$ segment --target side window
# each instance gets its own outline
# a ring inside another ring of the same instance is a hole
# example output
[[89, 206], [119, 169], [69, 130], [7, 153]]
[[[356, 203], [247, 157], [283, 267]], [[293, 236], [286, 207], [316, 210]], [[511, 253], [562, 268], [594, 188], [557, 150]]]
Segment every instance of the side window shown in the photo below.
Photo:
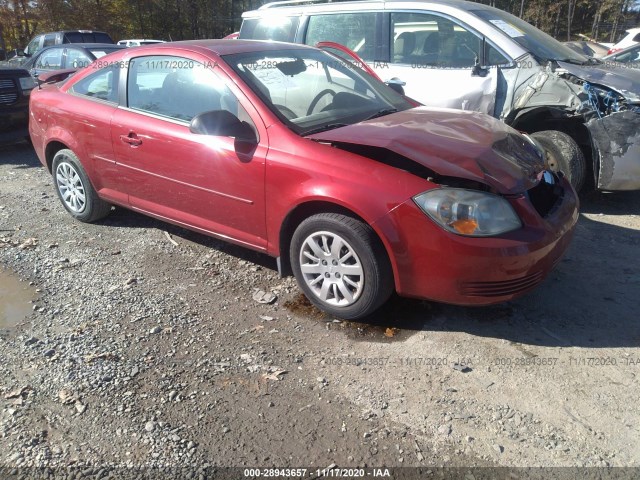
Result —
[[62, 69], [62, 60], [63, 48], [52, 48], [42, 53], [36, 61], [34, 67], [37, 69], [51, 70]]
[[639, 33], [635, 35], [633, 39], [634, 42], [640, 42], [640, 33]]
[[[404, 13], [391, 13], [392, 32], [393, 36], [391, 57], [393, 63], [416, 65], [420, 67], [455, 68], [471, 68], [480, 57], [482, 46], [482, 41], [480, 37], [449, 19], [434, 14]], [[487, 45], [487, 57], [492, 65], [509, 62], [500, 53], [491, 46]]]
[[322, 41], [332, 41], [344, 45], [356, 53], [365, 61], [373, 61], [375, 56], [376, 13], [348, 13], [342, 14], [313, 15], [309, 18], [305, 41], [306, 45], [314, 45]]
[[49, 46], [55, 45], [55, 40], [56, 34], [46, 34], [44, 38], [43, 44], [43, 48]]
[[129, 64], [127, 84], [127, 103], [129, 108], [187, 122], [200, 113], [213, 110], [226, 110], [242, 118], [242, 108], [233, 94], [218, 76], [206, 65], [186, 58], [166, 56], [148, 56], [133, 59]]
[[120, 72], [119, 64], [115, 64], [104, 68], [86, 77], [74, 85], [71, 89], [73, 93], [103, 100], [116, 103], [118, 100], [118, 92], [117, 87], [119, 70]]
[[243, 21], [240, 32], [239, 38], [243, 39], [266, 40], [289, 42], [294, 42], [296, 32], [299, 22], [299, 17], [270, 17], [259, 19], [248, 19]]
[[66, 50], [66, 68], [83, 68], [89, 65], [93, 61], [85, 53], [76, 49], [70, 48]]
[[37, 36], [33, 39], [31, 41], [28, 45], [25, 50], [25, 52], [30, 54], [32, 55], [36, 53], [39, 50], [40, 46], [40, 41], [43, 37], [40, 35], [38, 36]]

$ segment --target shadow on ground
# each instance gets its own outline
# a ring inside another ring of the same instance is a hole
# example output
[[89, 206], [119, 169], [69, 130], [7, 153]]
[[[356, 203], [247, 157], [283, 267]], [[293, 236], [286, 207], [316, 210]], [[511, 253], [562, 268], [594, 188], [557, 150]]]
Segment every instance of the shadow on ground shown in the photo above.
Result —
[[[598, 221], [600, 215], [620, 216], [640, 214], [640, 192], [622, 192], [610, 193], [594, 192], [582, 197], [580, 218], [572, 246], [565, 257], [547, 279], [532, 292], [517, 300], [496, 306], [467, 308], [394, 297], [372, 316], [360, 322], [349, 322], [355, 337], [370, 340], [392, 341], [420, 331], [459, 331], [482, 337], [493, 337], [520, 343], [547, 346], [570, 346], [600, 348], [640, 346], [640, 322], [637, 315], [638, 295], [640, 291], [640, 230]], [[169, 233], [181, 241], [192, 242], [276, 271], [276, 261], [271, 257], [178, 227], [122, 208], [117, 208], [97, 226], [113, 228], [152, 228]], [[40, 167], [32, 147], [27, 142], [0, 146], [0, 162], [15, 165], [19, 168]], [[296, 316], [323, 321], [333, 320], [312, 306], [300, 295], [283, 305]], [[386, 336], [387, 328], [397, 328], [397, 335]]]

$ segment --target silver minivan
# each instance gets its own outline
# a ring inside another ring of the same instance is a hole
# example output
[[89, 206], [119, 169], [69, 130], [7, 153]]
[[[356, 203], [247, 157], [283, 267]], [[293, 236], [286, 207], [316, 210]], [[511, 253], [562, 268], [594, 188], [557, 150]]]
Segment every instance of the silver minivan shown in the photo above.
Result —
[[311, 45], [326, 41], [340, 43], [358, 55], [384, 80], [403, 85], [405, 94], [428, 106], [480, 111], [501, 119], [516, 129], [529, 133], [545, 151], [550, 168], [567, 173], [576, 189], [591, 185], [604, 190], [640, 190], [640, 72], [582, 56], [521, 19], [501, 10], [472, 2], [449, 0], [384, 0], [322, 3], [289, 1], [267, 4], [257, 10], [244, 13], [239, 38], [293, 42]]

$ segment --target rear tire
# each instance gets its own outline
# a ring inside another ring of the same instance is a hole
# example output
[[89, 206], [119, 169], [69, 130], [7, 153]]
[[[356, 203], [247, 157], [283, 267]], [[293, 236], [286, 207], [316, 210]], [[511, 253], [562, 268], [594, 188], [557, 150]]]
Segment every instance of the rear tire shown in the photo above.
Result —
[[583, 188], [587, 172], [586, 164], [584, 156], [577, 143], [567, 133], [551, 130], [534, 133], [530, 135], [536, 141], [540, 144], [544, 151], [545, 155], [545, 164], [547, 168], [554, 172], [561, 171], [566, 175], [577, 192]]
[[290, 262], [298, 284], [310, 301], [317, 307], [333, 316], [349, 320], [362, 318], [370, 314], [380, 307], [389, 297], [393, 291], [394, 285], [392, 269], [385, 250], [377, 236], [370, 226], [354, 218], [334, 213], [324, 213], [310, 216], [299, 225], [293, 235], [290, 250]]
[[90, 223], [107, 216], [111, 210], [112, 205], [99, 198], [79, 160], [73, 151], [66, 149], [62, 149], [54, 156], [52, 164], [52, 174], [57, 194], [66, 210], [76, 219], [80, 221]]

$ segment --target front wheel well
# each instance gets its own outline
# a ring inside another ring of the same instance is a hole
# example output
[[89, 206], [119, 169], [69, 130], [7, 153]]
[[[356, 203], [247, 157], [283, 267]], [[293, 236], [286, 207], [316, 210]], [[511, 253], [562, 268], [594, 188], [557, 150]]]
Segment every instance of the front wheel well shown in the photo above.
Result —
[[46, 145], [45, 152], [45, 157], [47, 166], [50, 173], [52, 172], [52, 165], [53, 159], [59, 150], [65, 149], [69, 148], [64, 144], [57, 141], [53, 141]]
[[[295, 231], [302, 221], [313, 215], [323, 213], [335, 213], [340, 214], [354, 218], [368, 225], [366, 220], [348, 208], [330, 202], [322, 201], [310, 201], [297, 206], [287, 214], [280, 228], [279, 243], [278, 269], [281, 276], [289, 276], [294, 274], [290, 264], [289, 253], [292, 238]], [[383, 242], [378, 238], [380, 244], [386, 253]]]
[[598, 160], [593, 144], [590, 133], [584, 122], [583, 117], [572, 115], [560, 109], [544, 108], [540, 108], [519, 114], [510, 126], [515, 129], [529, 134], [549, 130], [554, 130], [562, 132], [570, 136], [578, 145], [584, 156], [586, 165], [585, 178], [587, 188], [591, 188], [596, 180], [595, 174], [598, 170], [596, 163]]

